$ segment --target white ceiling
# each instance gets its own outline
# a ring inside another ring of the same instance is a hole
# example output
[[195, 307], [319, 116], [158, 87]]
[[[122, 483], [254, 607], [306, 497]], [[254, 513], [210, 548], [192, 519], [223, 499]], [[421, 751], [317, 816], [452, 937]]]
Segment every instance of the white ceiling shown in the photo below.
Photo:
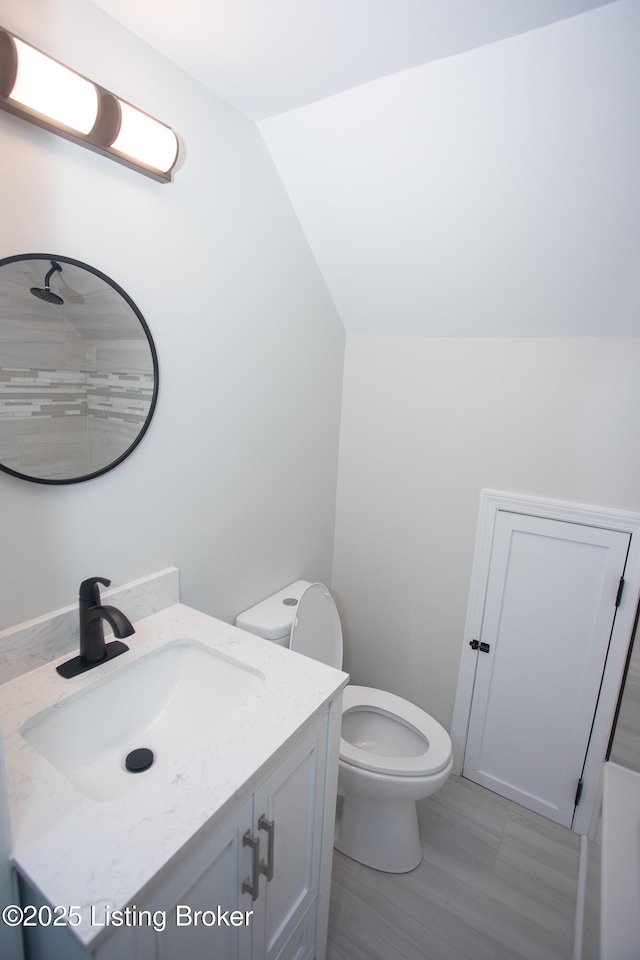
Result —
[[262, 119], [314, 102], [371, 80], [520, 34], [612, 2], [614, 0], [178, 0], [93, 0], [101, 8], [251, 119]]
[[249, 118], [256, 120], [346, 331], [350, 333], [437, 336], [637, 336], [640, 295], [640, 218], [638, 210], [640, 45], [640, 0], [93, 0], [98, 5]]

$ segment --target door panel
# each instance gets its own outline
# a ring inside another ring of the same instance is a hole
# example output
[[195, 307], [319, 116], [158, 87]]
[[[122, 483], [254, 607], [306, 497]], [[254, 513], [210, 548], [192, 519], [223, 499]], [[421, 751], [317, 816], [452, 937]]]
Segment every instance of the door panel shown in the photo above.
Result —
[[629, 534], [579, 524], [497, 511], [480, 642], [489, 645], [488, 653], [479, 650], [463, 775], [568, 827], [572, 821], [576, 788], [581, 775], [616, 609], [615, 602], [630, 540]]
[[[195, 957], [199, 960], [247, 960], [251, 952], [251, 940], [255, 909], [250, 896], [241, 892], [242, 881], [251, 874], [250, 852], [243, 844], [243, 834], [251, 823], [252, 805], [250, 800], [245, 802], [227, 823], [211, 834], [204, 834], [196, 850], [191, 847], [178, 860], [168, 877], [160, 882], [148, 905], [166, 912], [168, 920], [166, 929], [156, 934], [157, 960], [172, 960]], [[247, 923], [240, 926], [227, 926], [225, 922], [217, 923], [217, 907], [225, 911], [247, 911]], [[181, 905], [179, 926], [177, 906]]]
[[261, 878], [261, 908], [264, 912], [264, 944], [258, 952], [254, 951], [254, 960], [271, 960], [279, 955], [291, 931], [318, 895], [322, 826], [324, 779], [319, 773], [325, 765], [327, 727], [325, 722], [289, 756], [256, 794], [254, 802], [254, 817], [257, 827], [262, 816], [273, 824], [271, 839], [267, 837], [264, 830], [260, 831], [265, 843], [265, 857], [273, 863], [272, 879]]

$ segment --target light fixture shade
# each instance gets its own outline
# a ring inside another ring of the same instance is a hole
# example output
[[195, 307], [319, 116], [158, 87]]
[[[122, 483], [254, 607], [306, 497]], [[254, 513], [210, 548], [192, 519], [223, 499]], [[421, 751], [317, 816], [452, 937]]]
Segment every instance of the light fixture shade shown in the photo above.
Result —
[[9, 100], [37, 113], [49, 120], [85, 135], [91, 131], [97, 118], [99, 103], [97, 90], [94, 84], [18, 38], [13, 38], [16, 51], [17, 65], [15, 81], [7, 96]]
[[173, 168], [177, 162], [179, 145], [175, 132], [169, 127], [67, 67], [0, 27], [0, 108], [103, 155], [161, 182], [171, 182]]
[[138, 162], [164, 173], [170, 171], [177, 159], [178, 147], [177, 137], [172, 129], [140, 110], [117, 98], [121, 116], [120, 128], [115, 139], [111, 144], [111, 148]]

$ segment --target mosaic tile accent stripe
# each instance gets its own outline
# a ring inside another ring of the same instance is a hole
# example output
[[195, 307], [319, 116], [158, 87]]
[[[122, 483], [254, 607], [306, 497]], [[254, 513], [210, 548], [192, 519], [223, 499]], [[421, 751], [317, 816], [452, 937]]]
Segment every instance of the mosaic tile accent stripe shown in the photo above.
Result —
[[142, 424], [147, 416], [153, 393], [153, 376], [147, 374], [86, 372], [82, 371], [21, 369], [2, 369], [0, 373], [0, 419], [15, 419], [35, 417], [46, 418], [65, 416], [93, 416]]
[[91, 372], [87, 377], [87, 412], [89, 416], [112, 419], [117, 419], [142, 425], [147, 417], [153, 395], [154, 379], [152, 375]]
[[86, 374], [81, 371], [21, 369], [2, 369], [0, 373], [0, 418], [52, 417], [87, 414]]

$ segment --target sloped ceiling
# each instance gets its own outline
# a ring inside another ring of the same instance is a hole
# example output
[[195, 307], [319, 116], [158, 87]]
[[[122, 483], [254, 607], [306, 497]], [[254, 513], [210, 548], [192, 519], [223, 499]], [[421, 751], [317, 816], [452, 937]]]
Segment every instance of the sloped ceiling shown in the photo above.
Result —
[[352, 333], [448, 336], [635, 336], [639, 334], [640, 280], [640, 216], [637, 175], [640, 164], [639, 92], [640, 3], [629, 0], [395, 0], [180, 0], [95, 0], [100, 6], [258, 123], [346, 329]]
[[263, 119], [318, 100], [386, 75], [485, 45], [604, 5], [615, 0], [178, 0], [93, 0], [99, 6], [249, 118]]

